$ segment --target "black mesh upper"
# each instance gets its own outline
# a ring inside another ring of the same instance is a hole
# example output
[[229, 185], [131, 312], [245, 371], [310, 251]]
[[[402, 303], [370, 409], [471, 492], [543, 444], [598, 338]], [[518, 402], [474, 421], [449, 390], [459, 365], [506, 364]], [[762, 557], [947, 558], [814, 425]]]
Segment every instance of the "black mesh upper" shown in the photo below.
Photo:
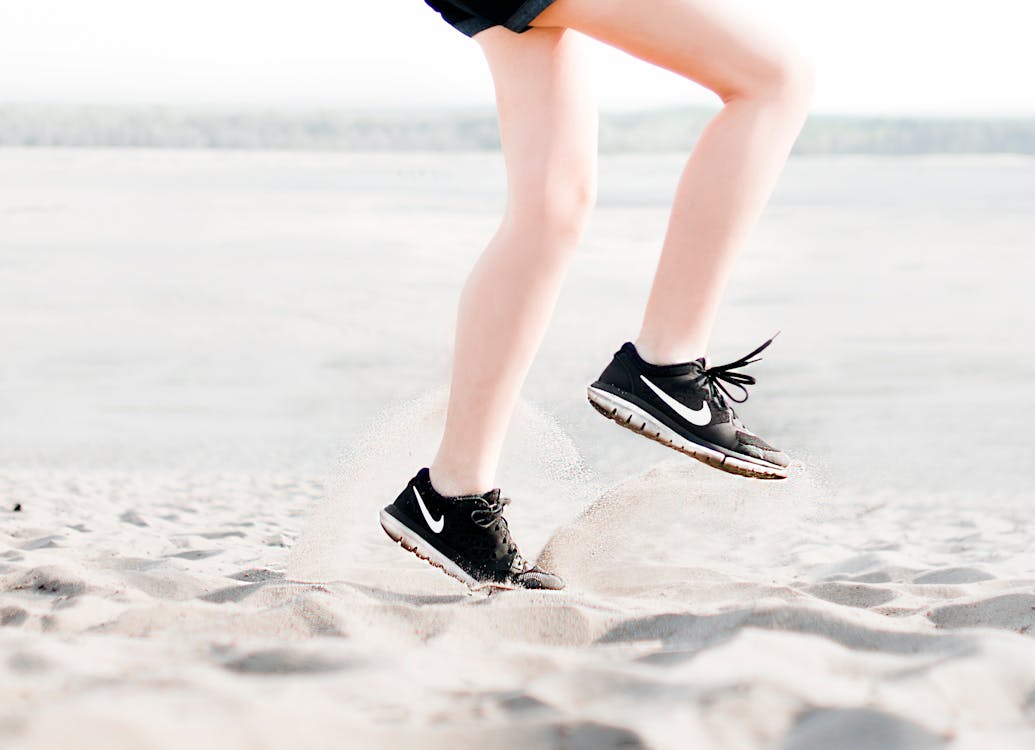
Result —
[[743, 444], [759, 448], [766, 451], [776, 451], [777, 449], [770, 445], [753, 433], [738, 431], [737, 436], [738, 440]]
[[[431, 486], [429, 471], [425, 466], [410, 482], [393, 504], [397, 517], [401, 513], [408, 527], [477, 580], [484, 582], [495, 581], [531, 588], [563, 589], [563, 582], [558, 577], [534, 567], [522, 558], [511, 537], [502, 511], [506, 501], [501, 498], [499, 488], [478, 496], [443, 497]], [[436, 531], [430, 529], [419, 508], [414, 490], [415, 488], [432, 515], [443, 520], [442, 528]]]

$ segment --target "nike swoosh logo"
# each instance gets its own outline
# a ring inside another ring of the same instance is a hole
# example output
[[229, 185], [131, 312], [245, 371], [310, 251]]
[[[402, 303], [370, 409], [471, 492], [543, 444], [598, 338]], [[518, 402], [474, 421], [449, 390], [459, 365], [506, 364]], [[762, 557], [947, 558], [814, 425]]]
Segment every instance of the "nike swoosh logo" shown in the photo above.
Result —
[[681, 417], [692, 424], [703, 427], [711, 423], [712, 417], [709, 406], [707, 402], [703, 403], [701, 409], [694, 410], [677, 401], [658, 387], [643, 375], [640, 375], [643, 381], [661, 400]]
[[414, 494], [416, 495], [417, 502], [423, 516], [427, 524], [433, 533], [440, 534], [444, 527], [444, 515], [438, 519], [434, 519], [426, 507], [422, 498], [416, 487], [413, 487]]

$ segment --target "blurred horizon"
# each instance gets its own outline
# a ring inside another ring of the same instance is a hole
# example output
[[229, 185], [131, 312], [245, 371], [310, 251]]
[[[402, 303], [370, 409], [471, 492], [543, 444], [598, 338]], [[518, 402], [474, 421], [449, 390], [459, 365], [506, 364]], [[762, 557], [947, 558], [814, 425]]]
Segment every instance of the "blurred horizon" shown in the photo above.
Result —
[[[435, 114], [478, 113], [496, 113], [495, 101], [444, 103], [440, 104], [408, 103], [381, 103], [351, 104], [340, 102], [255, 101], [175, 100], [150, 100], [70, 98], [4, 98], [0, 95], [0, 111], [15, 109], [46, 108], [57, 110], [81, 109], [136, 110], [160, 110], [232, 113], [271, 112], [289, 114], [303, 114], [315, 112], [330, 112], [354, 114], [431, 113]], [[826, 110], [812, 107], [808, 118], [842, 119], [907, 120], [1035, 121], [1035, 107], [1030, 111], [977, 112], [960, 110], [917, 112], [873, 110]], [[715, 103], [685, 100], [653, 103], [631, 103], [627, 106], [609, 106], [599, 102], [598, 111], [601, 117], [683, 110], [719, 111], [720, 104], [716, 98]]]
[[[270, 106], [70, 105], [26, 104], [0, 104], [0, 147], [54, 147], [260, 149], [367, 151], [372, 150], [493, 150], [499, 148], [498, 120], [494, 107], [332, 107]], [[1035, 117], [858, 116], [813, 114], [795, 146], [795, 154], [1010, 154], [1035, 155]], [[717, 108], [696, 106], [669, 106], [600, 114], [600, 152], [651, 152], [688, 149]]]

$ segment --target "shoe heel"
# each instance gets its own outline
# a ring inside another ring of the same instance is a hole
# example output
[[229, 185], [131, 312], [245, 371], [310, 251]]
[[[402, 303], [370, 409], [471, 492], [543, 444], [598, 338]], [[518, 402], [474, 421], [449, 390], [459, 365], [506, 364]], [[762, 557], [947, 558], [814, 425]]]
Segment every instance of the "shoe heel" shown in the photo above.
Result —
[[387, 536], [408, 551], [454, 578], [472, 588], [479, 587], [479, 581], [468, 574], [455, 563], [428, 543], [419, 535], [383, 508], [380, 513], [380, 523]]

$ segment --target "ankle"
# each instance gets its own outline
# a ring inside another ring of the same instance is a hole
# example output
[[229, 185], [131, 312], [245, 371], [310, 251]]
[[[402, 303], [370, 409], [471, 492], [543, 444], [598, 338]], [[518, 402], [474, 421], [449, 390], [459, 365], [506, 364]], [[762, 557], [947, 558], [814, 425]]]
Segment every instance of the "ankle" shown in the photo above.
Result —
[[705, 356], [705, 345], [694, 342], [665, 342], [654, 340], [641, 334], [633, 343], [640, 358], [649, 364], [660, 366], [686, 363]]
[[443, 498], [471, 495], [481, 495], [492, 489], [491, 479], [484, 479], [472, 474], [461, 471], [457, 471], [436, 462], [429, 467], [429, 476], [432, 487]]

